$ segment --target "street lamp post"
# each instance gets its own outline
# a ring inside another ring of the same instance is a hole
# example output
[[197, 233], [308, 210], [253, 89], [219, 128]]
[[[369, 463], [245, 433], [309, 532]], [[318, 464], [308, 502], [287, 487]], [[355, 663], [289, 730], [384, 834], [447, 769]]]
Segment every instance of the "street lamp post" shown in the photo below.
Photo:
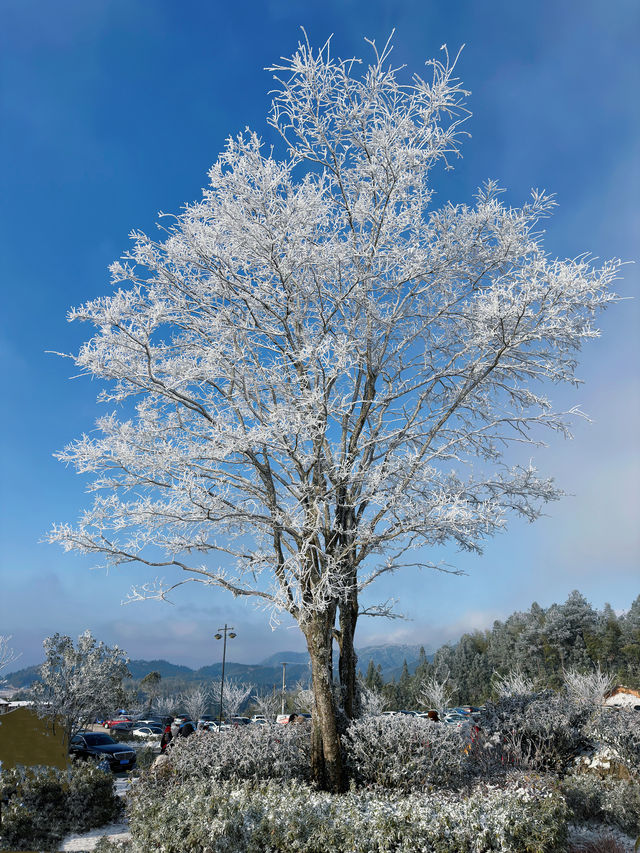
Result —
[[285, 677], [287, 662], [281, 662], [282, 668], [282, 686], [281, 709], [281, 714], [284, 715], [285, 705], [286, 683], [286, 675]]
[[226, 654], [226, 648], [227, 634], [231, 640], [237, 636], [233, 632], [233, 628], [228, 627], [226, 623], [224, 628], [219, 628], [217, 633], [214, 636], [218, 641], [224, 637], [222, 663], [221, 684], [220, 700], [219, 723], [219, 731], [221, 731], [223, 710], [223, 700], [224, 678]]

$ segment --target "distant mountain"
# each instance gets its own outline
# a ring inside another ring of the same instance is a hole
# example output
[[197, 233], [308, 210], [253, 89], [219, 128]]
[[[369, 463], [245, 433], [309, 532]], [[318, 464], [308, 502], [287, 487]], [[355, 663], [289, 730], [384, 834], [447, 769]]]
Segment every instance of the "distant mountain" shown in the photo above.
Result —
[[163, 679], [170, 677], [188, 677], [193, 673], [192, 669], [186, 666], [173, 664], [163, 659], [158, 659], [149, 661], [142, 659], [130, 661], [128, 666], [132, 677], [137, 680], [141, 679], [151, 672], [158, 671]]
[[4, 675], [3, 679], [6, 683], [6, 687], [22, 688], [30, 685], [39, 678], [40, 670], [40, 664], [22, 669], [10, 674]]
[[[225, 667], [225, 680], [229, 678], [240, 682], [251, 683], [262, 689], [280, 688], [282, 683], [282, 662], [286, 662], [286, 687], [293, 688], [299, 680], [305, 682], [310, 678], [309, 660], [307, 652], [283, 651], [271, 655], [258, 664], [243, 664], [227, 661]], [[159, 672], [166, 687], [179, 689], [187, 683], [216, 680], [221, 676], [221, 661], [194, 670], [186, 666], [173, 664], [163, 659], [148, 660], [136, 659], [128, 663], [132, 678], [137, 682], [153, 670]], [[419, 659], [420, 645], [377, 645], [357, 649], [358, 661], [357, 667], [364, 675], [371, 659], [376, 667], [380, 664], [383, 678], [387, 681], [399, 677], [405, 659], [412, 674]], [[39, 678], [39, 666], [31, 666], [4, 676], [9, 685], [16, 688], [27, 687]], [[337, 655], [333, 665], [337, 669]]]
[[[410, 673], [413, 674], [418, 663], [421, 645], [406, 645], [399, 644], [395, 645], [378, 645], [365, 647], [357, 649], [358, 661], [357, 668], [365, 675], [371, 659], [375, 668], [380, 665], [383, 678], [386, 682], [400, 677], [405, 659]], [[433, 660], [433, 653], [424, 649], [428, 660]]]

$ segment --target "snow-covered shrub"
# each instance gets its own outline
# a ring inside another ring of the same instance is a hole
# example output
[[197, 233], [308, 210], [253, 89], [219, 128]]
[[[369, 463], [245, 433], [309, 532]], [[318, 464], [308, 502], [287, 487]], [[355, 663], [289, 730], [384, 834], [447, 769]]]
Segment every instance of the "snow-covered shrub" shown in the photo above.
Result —
[[532, 680], [522, 672], [520, 668], [516, 668], [503, 675], [495, 675], [492, 682], [492, 686], [495, 694], [500, 698], [507, 698], [519, 696], [527, 696], [534, 692], [534, 684]]
[[487, 703], [481, 715], [480, 724], [488, 736], [499, 738], [502, 751], [501, 759], [506, 765], [541, 770], [562, 771], [568, 763], [585, 745], [584, 727], [591, 710], [586, 706], [572, 702], [566, 695], [547, 692], [534, 694], [506, 696], [494, 703]]
[[640, 729], [637, 721], [631, 713], [623, 709], [605, 708], [593, 716], [586, 727], [586, 732], [592, 741], [606, 746], [613, 750], [630, 771], [636, 775], [640, 774]]
[[268, 853], [366, 853], [412, 853], [423, 849], [435, 853], [485, 853], [489, 851], [547, 853], [566, 850], [566, 810], [563, 799], [544, 779], [516, 780], [506, 790], [481, 786], [464, 796], [438, 791], [428, 794], [403, 794], [386, 791], [352, 791], [340, 796], [317, 791], [304, 784], [284, 786], [276, 782], [242, 784], [201, 779], [167, 788], [162, 798], [146, 779], [134, 787], [130, 796], [130, 828], [133, 839], [131, 853], [185, 853]]
[[360, 784], [407, 790], [419, 790], [431, 785], [455, 788], [469, 781], [473, 773], [471, 754], [471, 730], [458, 729], [427, 719], [404, 716], [365, 717], [351, 723], [343, 739], [347, 763], [353, 778]]
[[594, 707], [602, 705], [605, 695], [615, 683], [614, 677], [610, 674], [601, 670], [599, 663], [595, 670], [586, 673], [575, 669], [563, 670], [563, 677], [565, 689], [569, 697], [579, 703], [583, 703]]
[[425, 708], [432, 708], [438, 711], [439, 714], [444, 714], [446, 708], [451, 706], [456, 689], [456, 686], [450, 681], [448, 675], [443, 678], [439, 678], [435, 675], [423, 680], [419, 687], [418, 699]]
[[640, 784], [634, 781], [608, 778], [602, 779], [592, 773], [571, 775], [564, 778], [561, 784], [561, 789], [566, 801], [571, 820], [577, 823], [594, 820], [614, 826], [635, 837], [640, 835]]
[[168, 752], [171, 769], [171, 777], [183, 779], [199, 778], [224, 779], [279, 779], [283, 780], [308, 778], [310, 762], [310, 731], [305, 725], [270, 726], [256, 726], [250, 725], [219, 732], [198, 731], [189, 738], [180, 738], [173, 741]]
[[0, 779], [0, 797], [3, 801], [0, 834], [1, 849], [14, 850], [57, 850], [59, 842], [69, 832], [80, 832], [112, 821], [120, 813], [121, 801], [115, 796], [112, 773], [99, 770], [91, 761], [80, 765], [74, 765], [68, 770], [42, 767], [24, 768], [20, 767], [2, 772]]

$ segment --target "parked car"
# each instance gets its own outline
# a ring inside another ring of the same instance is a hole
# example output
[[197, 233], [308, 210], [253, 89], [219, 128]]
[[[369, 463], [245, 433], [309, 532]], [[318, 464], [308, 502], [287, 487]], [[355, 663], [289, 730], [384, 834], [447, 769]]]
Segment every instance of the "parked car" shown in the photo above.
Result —
[[105, 760], [113, 772], [132, 769], [136, 763], [136, 752], [130, 747], [117, 742], [109, 735], [105, 733], [82, 731], [75, 735], [71, 740], [68, 753], [73, 757], [84, 760], [93, 759], [98, 761]]
[[241, 716], [233, 716], [230, 721], [232, 725], [237, 726], [242, 726], [250, 724], [251, 721], [250, 718]]
[[109, 726], [109, 730], [112, 732], [131, 732], [137, 724], [132, 721], [123, 721], [119, 722], [116, 722]]
[[131, 717], [125, 716], [121, 716], [112, 719], [106, 720], [103, 724], [105, 728], [111, 729], [117, 726], [121, 729], [126, 729], [128, 724], [129, 729], [132, 729], [134, 725], [134, 722]]
[[160, 726], [152, 725], [147, 725], [145, 726], [139, 726], [133, 729], [132, 734], [133, 736], [147, 739], [156, 737], [162, 735], [164, 729]]
[[197, 721], [197, 728], [200, 729], [206, 726], [207, 724], [215, 722], [218, 718], [213, 715], [209, 715], [205, 714], [200, 717]]
[[472, 721], [469, 715], [452, 713], [444, 715], [443, 721], [445, 724], [454, 726], [458, 728], [462, 728], [471, 727]]

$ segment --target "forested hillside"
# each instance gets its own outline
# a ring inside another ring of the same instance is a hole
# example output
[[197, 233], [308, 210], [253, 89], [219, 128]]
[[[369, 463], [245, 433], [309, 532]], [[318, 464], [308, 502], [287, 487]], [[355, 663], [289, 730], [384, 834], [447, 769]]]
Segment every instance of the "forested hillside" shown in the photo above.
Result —
[[380, 671], [370, 664], [364, 679], [368, 686], [383, 691], [391, 708], [412, 708], [420, 705], [421, 682], [434, 675], [440, 679], [448, 678], [456, 702], [478, 704], [491, 697], [493, 673], [504, 674], [518, 668], [539, 687], [560, 687], [563, 669], [577, 668], [588, 672], [599, 664], [602, 669], [612, 674], [617, 682], [636, 688], [640, 687], [640, 595], [631, 605], [627, 612], [618, 616], [607, 603], [602, 610], [595, 610], [579, 591], [573, 591], [564, 604], [553, 604], [546, 610], [534, 602], [527, 612], [515, 612], [503, 622], [497, 620], [490, 630], [464, 634], [457, 643], [442, 646], [435, 654], [431, 663], [423, 654], [413, 677], [406, 666], [398, 679], [385, 684]]

